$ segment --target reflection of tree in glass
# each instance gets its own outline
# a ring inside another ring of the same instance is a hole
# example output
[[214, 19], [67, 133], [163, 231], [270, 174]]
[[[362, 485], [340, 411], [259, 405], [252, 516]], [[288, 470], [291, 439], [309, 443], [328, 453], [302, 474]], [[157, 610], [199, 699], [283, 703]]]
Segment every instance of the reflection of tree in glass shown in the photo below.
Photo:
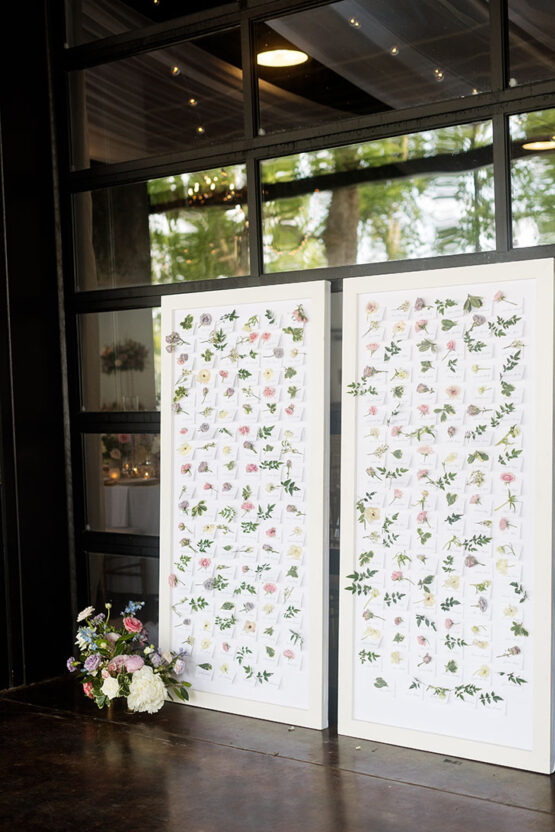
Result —
[[245, 170], [243, 166], [229, 167], [155, 180], [148, 183], [150, 206], [151, 267], [154, 283], [165, 283], [248, 274], [248, 232], [246, 218]]
[[428, 256], [492, 248], [494, 243], [493, 176], [492, 167], [491, 126], [489, 122], [447, 128], [277, 159], [263, 163], [264, 231], [266, 267], [269, 271]]
[[551, 244], [555, 242], [555, 201], [553, 196], [555, 188], [555, 149], [541, 150], [525, 150], [522, 145], [529, 142], [550, 140], [555, 134], [555, 109], [523, 114], [510, 117], [511, 145], [511, 174], [512, 208], [514, 243], [518, 247], [525, 246]]

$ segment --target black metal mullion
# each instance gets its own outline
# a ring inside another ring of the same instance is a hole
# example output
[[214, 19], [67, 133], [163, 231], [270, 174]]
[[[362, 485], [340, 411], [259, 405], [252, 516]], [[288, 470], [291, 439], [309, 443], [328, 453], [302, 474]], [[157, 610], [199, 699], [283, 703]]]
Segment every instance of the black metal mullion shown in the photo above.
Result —
[[101, 433], [160, 433], [160, 415], [159, 411], [130, 412], [100, 411], [94, 412], [80, 412], [74, 416], [80, 434]]
[[512, 242], [511, 202], [510, 187], [510, 154], [508, 130], [508, 120], [506, 116], [499, 114], [493, 117], [493, 159], [494, 181], [494, 199], [496, 242], [496, 247], [499, 252], [506, 252], [511, 248]]
[[490, 62], [491, 88], [494, 92], [505, 89], [508, 75], [507, 71], [508, 59], [508, 15], [507, 0], [490, 0], [489, 4], [490, 18]]
[[225, 165], [243, 163], [250, 158], [261, 159], [382, 138], [429, 129], [489, 119], [498, 114], [544, 109], [553, 105], [555, 98], [555, 83], [551, 81], [538, 83], [494, 93], [486, 93], [463, 100], [459, 99], [366, 116], [354, 117], [313, 127], [252, 137], [222, 144], [144, 159], [108, 165], [98, 165], [93, 169], [74, 171], [68, 175], [64, 184], [72, 193], [143, 181], [185, 171], [190, 172], [210, 168], [217, 164]]
[[144, 557], [159, 558], [159, 536], [129, 534], [114, 532], [105, 532], [86, 530], [78, 534], [79, 545], [82, 555], [94, 553], [136, 557]]
[[260, 279], [263, 272], [262, 233], [261, 200], [261, 191], [258, 161], [250, 157], [247, 161], [248, 212], [249, 234], [249, 248], [250, 270], [249, 285], [256, 285], [256, 281]]

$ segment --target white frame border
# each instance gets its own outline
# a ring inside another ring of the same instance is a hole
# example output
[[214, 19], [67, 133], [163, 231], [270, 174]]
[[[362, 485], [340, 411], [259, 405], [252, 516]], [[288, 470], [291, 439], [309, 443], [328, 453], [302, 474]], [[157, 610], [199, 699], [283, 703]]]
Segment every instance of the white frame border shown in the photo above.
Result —
[[[308, 697], [309, 704], [307, 710], [195, 690], [193, 685], [189, 692], [191, 705], [321, 730], [328, 725], [328, 675], [329, 493], [329, 414], [330, 284], [326, 280], [299, 283], [271, 285], [166, 296], [162, 298], [161, 333], [167, 333], [172, 328], [171, 315], [174, 310], [212, 309], [219, 306], [278, 301], [310, 299], [312, 304], [311, 329], [311, 347], [308, 363], [308, 371], [311, 377], [311, 416], [308, 427], [312, 444], [310, 470], [307, 482], [308, 515], [313, 519], [310, 529], [307, 578], [310, 588], [310, 594]], [[170, 354], [162, 351], [161, 408], [161, 471], [159, 627], [161, 649], [168, 649], [170, 642], [170, 592], [167, 577], [171, 569], [172, 558], [171, 509], [173, 502], [172, 486], [174, 454], [171, 408], [172, 368]]]
[[357, 307], [359, 294], [433, 288], [528, 279], [536, 281], [536, 367], [545, 367], [545, 374], [536, 386], [535, 436], [542, 436], [542, 445], [537, 444], [535, 452], [535, 578], [533, 624], [535, 635], [533, 661], [534, 672], [533, 739], [531, 751], [358, 720], [352, 718], [354, 651], [353, 647], [354, 603], [342, 590], [348, 573], [352, 571], [352, 553], [355, 547], [354, 505], [356, 497], [356, 399], [345, 394], [345, 386], [342, 393], [341, 508], [338, 728], [340, 734], [549, 774], [555, 770], [554, 702], [552, 672], [555, 668], [554, 608], [555, 588], [552, 560], [554, 532], [553, 523], [553, 439], [554, 417], [553, 381], [554, 363], [554, 261], [550, 259], [463, 267], [348, 279], [344, 280], [342, 382], [355, 378], [358, 346]]

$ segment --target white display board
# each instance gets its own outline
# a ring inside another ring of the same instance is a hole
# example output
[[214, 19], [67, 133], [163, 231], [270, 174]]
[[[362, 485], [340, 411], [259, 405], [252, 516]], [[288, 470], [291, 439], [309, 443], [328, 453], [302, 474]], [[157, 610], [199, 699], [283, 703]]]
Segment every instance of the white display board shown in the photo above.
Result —
[[162, 298], [162, 327], [160, 636], [163, 647], [186, 651], [184, 677], [192, 683], [191, 704], [315, 728], [327, 726], [328, 450], [329, 283], [318, 282], [177, 295]]
[[553, 771], [552, 698], [553, 573], [552, 569], [553, 261], [546, 260], [351, 279], [344, 282], [339, 723], [339, 733], [543, 772]]

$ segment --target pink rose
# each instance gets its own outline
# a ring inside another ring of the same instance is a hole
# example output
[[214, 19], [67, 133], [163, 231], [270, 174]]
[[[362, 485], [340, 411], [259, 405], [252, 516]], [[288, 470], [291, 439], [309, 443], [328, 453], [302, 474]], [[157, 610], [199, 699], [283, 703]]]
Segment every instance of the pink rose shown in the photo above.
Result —
[[275, 388], [268, 386], [264, 388], [263, 392], [263, 396], [267, 398], [269, 398], [274, 396], [276, 391]]
[[472, 504], [479, 504], [481, 499], [479, 494], [475, 494], [471, 496], [469, 501], [471, 505]]
[[505, 483], [509, 484], [515, 480], [515, 476], [511, 473], [508, 472], [501, 474], [501, 480]]
[[368, 415], [375, 416], [377, 413], [377, 409], [375, 406], [371, 406], [368, 411]]
[[209, 558], [204, 557], [199, 560], [199, 564], [202, 569], [206, 569], [210, 566], [211, 562], [211, 558]]
[[418, 406], [418, 409], [422, 416], [427, 415], [428, 415], [429, 411], [429, 406], [425, 404], [423, 404]]
[[131, 440], [131, 435], [129, 434], [118, 434], [118, 442], [122, 444], [126, 444], [130, 442]]
[[104, 668], [101, 672], [101, 675], [104, 680], [110, 676], [109, 672], [105, 669]]
[[241, 509], [246, 512], [250, 511], [254, 509], [254, 505], [251, 501], [246, 501], [241, 505]]
[[268, 594], [272, 594], [276, 592], [277, 588], [275, 584], [273, 583], [266, 583], [263, 588], [265, 593]]
[[499, 522], [499, 528], [503, 531], [504, 531], [508, 528], [509, 524], [506, 518], [501, 518]]
[[446, 618], [444, 624], [446, 629], [450, 629], [454, 624], [453, 620], [449, 618]]
[[418, 332], [423, 329], [427, 327], [428, 322], [426, 319], [422, 319], [415, 322], [415, 331]]
[[181, 466], [181, 474], [186, 474], [190, 473], [191, 467], [191, 463], [187, 463]]
[[133, 673], [140, 669], [144, 665], [144, 661], [142, 657], [137, 655], [126, 656], [125, 665], [127, 672]]
[[266, 536], [271, 537], [275, 537], [276, 533], [276, 529], [273, 527], [266, 530]]
[[417, 516], [417, 520], [419, 523], [423, 523], [427, 522], [427, 512], [425, 511], [420, 511]]
[[204, 490], [212, 490], [213, 488], [212, 484], [208, 482], [206, 482], [203, 487]]
[[246, 425], [239, 427], [239, 433], [242, 435], [248, 435], [250, 432], [250, 427]]
[[427, 445], [423, 445], [423, 446], [418, 447], [417, 452], [426, 457], [433, 453], [433, 449], [431, 446]]
[[228, 376], [228, 371], [226, 370], [220, 370], [219, 373], [220, 377], [225, 380]]
[[283, 651], [283, 656], [290, 661], [290, 660], [294, 659], [295, 655], [293, 651], [289, 649], [287, 649]]
[[290, 416], [293, 415], [294, 411], [294, 406], [295, 405], [291, 404], [286, 408], [285, 409], [285, 413]]
[[455, 348], [456, 345], [454, 340], [449, 340], [446, 345], [448, 351], [452, 351], [456, 349]]
[[394, 619], [394, 623], [397, 627], [398, 626], [402, 623], [403, 620], [402, 617], [398, 616]]
[[253, 332], [254, 333], [250, 333], [249, 338], [249, 342], [252, 343], [258, 338], [258, 334]]
[[187, 434], [189, 429], [185, 427], [182, 427], [179, 432], [183, 435]]
[[417, 643], [421, 646], [425, 646], [427, 642], [427, 640], [424, 636], [420, 635], [418, 636], [417, 637]]
[[422, 469], [418, 471], [416, 476], [419, 480], [423, 478], [428, 475], [428, 470], [426, 469]]
[[243, 574], [247, 573], [249, 570], [250, 569], [248, 565], [243, 565], [241, 570]]
[[391, 575], [392, 582], [393, 581], [398, 581], [402, 580], [403, 576], [402, 571], [393, 571]]
[[267, 332], [263, 332], [261, 335], [261, 340], [265, 341], [264, 342], [268, 341], [271, 337], [271, 333]]
[[399, 426], [393, 426], [391, 432], [392, 437], [396, 437], [401, 434], [402, 430], [403, 429]]
[[497, 291], [493, 297], [494, 302], [498, 302], [504, 299], [504, 295], [502, 291], [500, 289], [498, 292]]
[[92, 692], [93, 686], [91, 682], [86, 682], [84, 683], [83, 684], [83, 690], [86, 696], [92, 699], [93, 697]]
[[399, 489], [394, 489], [394, 497], [395, 499], [399, 499], [402, 498], [403, 494], [403, 492]]
[[106, 669], [111, 673], [118, 673], [122, 669], [124, 665], [127, 657], [123, 655], [119, 655], [112, 658], [108, 664]]
[[246, 469], [245, 469], [247, 473], [253, 473], [258, 471], [258, 467], [255, 463], [250, 463], [246, 465]]
[[378, 343], [372, 342], [374, 343], [367, 344], [366, 348], [373, 354], [374, 352], [378, 350], [380, 345]]
[[177, 577], [174, 573], [170, 573], [168, 577], [168, 584], [170, 588], [174, 588], [177, 584]]
[[142, 622], [134, 617], [130, 616], [123, 619], [123, 624], [126, 630], [131, 633], [140, 633], [143, 628]]

